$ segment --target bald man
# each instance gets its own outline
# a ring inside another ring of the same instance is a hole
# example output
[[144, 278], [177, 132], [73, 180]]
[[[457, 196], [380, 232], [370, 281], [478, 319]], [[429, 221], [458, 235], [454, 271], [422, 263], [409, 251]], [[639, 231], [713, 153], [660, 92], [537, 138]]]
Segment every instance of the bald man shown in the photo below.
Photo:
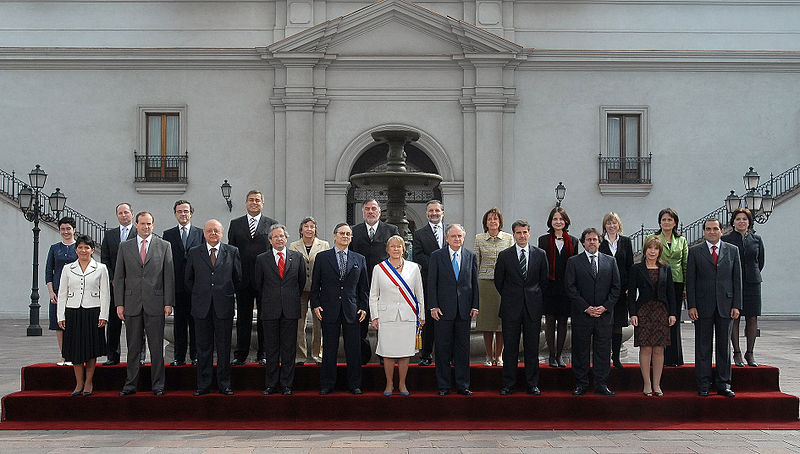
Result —
[[195, 325], [198, 361], [197, 372], [197, 388], [193, 395], [201, 396], [209, 393], [212, 380], [213, 355], [215, 343], [217, 355], [217, 381], [219, 392], [225, 395], [233, 395], [230, 377], [230, 362], [231, 340], [235, 300], [234, 295], [240, 286], [242, 273], [239, 251], [236, 247], [221, 242], [223, 235], [223, 227], [219, 221], [212, 219], [205, 224], [204, 231], [205, 242], [190, 249], [187, 254], [185, 273], [185, 283], [192, 296], [191, 314], [195, 321]]

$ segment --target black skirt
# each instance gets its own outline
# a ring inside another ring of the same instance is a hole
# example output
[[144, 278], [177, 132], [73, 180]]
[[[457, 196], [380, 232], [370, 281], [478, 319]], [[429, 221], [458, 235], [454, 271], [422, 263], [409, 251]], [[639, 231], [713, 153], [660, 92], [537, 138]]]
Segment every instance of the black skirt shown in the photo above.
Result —
[[84, 308], [66, 308], [65, 315], [65, 328], [63, 340], [62, 356], [67, 360], [77, 365], [107, 354], [107, 346], [103, 328], [98, 328], [100, 308]]
[[761, 283], [743, 283], [743, 289], [742, 293], [743, 307], [741, 313], [741, 315], [745, 317], [754, 316], [761, 316]]

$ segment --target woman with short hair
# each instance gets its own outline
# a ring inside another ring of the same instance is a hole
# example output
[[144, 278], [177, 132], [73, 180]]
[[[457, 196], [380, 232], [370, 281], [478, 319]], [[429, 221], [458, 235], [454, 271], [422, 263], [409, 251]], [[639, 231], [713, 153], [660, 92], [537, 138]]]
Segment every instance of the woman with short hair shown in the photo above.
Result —
[[[62, 351], [63, 347], [63, 330], [59, 328], [57, 314], [57, 308], [60, 280], [63, 268], [67, 264], [71, 263], [78, 259], [75, 250], [75, 241], [74, 237], [76, 224], [75, 219], [71, 217], [63, 217], [58, 222], [59, 232], [62, 238], [60, 242], [51, 245], [47, 256], [45, 270], [45, 280], [49, 295], [49, 303], [48, 307], [49, 319], [49, 329], [55, 331], [59, 350]], [[68, 365], [63, 356], [57, 364], [60, 366]]]
[[632, 243], [629, 237], [622, 235], [623, 231], [621, 219], [617, 213], [609, 212], [603, 218], [602, 224], [603, 238], [598, 251], [615, 257], [620, 275], [621, 289], [618, 300], [613, 309], [612, 354], [612, 361], [615, 368], [623, 368], [620, 358], [620, 354], [622, 343], [622, 329], [628, 325], [627, 296], [629, 270], [633, 264], [633, 256]]

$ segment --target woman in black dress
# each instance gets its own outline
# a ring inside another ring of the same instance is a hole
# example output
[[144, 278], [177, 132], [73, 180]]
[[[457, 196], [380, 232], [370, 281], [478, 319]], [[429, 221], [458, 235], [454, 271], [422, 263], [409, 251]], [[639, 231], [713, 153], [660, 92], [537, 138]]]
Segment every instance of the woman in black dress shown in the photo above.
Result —
[[[632, 266], [629, 277], [628, 295], [630, 319], [634, 327], [634, 346], [639, 347], [639, 360], [644, 385], [643, 392], [645, 396], [663, 396], [660, 384], [664, 364], [664, 347], [670, 344], [670, 327], [676, 324], [677, 316], [677, 305], [671, 267], [660, 257], [663, 250], [663, 245], [659, 237], [651, 236], [646, 239], [644, 246], [644, 256], [643, 261]], [[649, 374], [652, 363], [652, 380]]]
[[[723, 236], [721, 240], [738, 246], [741, 261], [742, 271], [743, 307], [739, 318], [733, 320], [731, 338], [734, 354], [734, 365], [741, 367], [746, 364], [755, 367], [759, 365], [754, 358], [753, 351], [757, 333], [757, 318], [761, 313], [761, 271], [764, 266], [764, 247], [761, 237], [752, 233], [753, 218], [750, 210], [743, 208], [738, 208], [732, 212], [730, 223], [734, 230], [730, 233]], [[743, 360], [739, 344], [739, 327], [742, 316], [746, 321], [745, 331], [746, 341], [746, 351]]]
[[570, 313], [570, 303], [565, 291], [564, 275], [566, 270], [566, 263], [568, 258], [578, 254], [578, 239], [568, 234], [570, 218], [562, 207], [555, 207], [550, 212], [547, 223], [549, 233], [539, 237], [537, 246], [546, 252], [549, 269], [549, 281], [544, 292], [545, 333], [549, 352], [549, 366], [554, 367], [567, 367], [561, 355], [566, 339], [568, 317]]
[[619, 368], [623, 367], [619, 357], [622, 343], [622, 328], [628, 326], [627, 295], [629, 270], [633, 264], [633, 252], [630, 238], [622, 235], [622, 223], [618, 213], [610, 212], [603, 217], [603, 238], [598, 251], [615, 257], [620, 275], [621, 289], [618, 301], [613, 310], [613, 316], [614, 322], [612, 334], [612, 360], [614, 367]]
[[[45, 280], [49, 295], [49, 329], [55, 331], [58, 345], [59, 351], [63, 350], [63, 330], [58, 326], [57, 311], [57, 301], [58, 297], [60, 280], [63, 268], [66, 264], [74, 262], [77, 258], [75, 251], [75, 241], [74, 236], [76, 223], [74, 218], [70, 217], [63, 217], [58, 221], [59, 231], [62, 238], [60, 242], [51, 245], [47, 256], [45, 270]], [[57, 365], [61, 366], [69, 365], [62, 356]]]
[[77, 384], [71, 396], [90, 396], [93, 392], [93, 378], [97, 357], [106, 355], [107, 351], [104, 328], [109, 316], [110, 293], [109, 275], [106, 266], [95, 261], [92, 257], [96, 244], [91, 238], [85, 235], [81, 235], [76, 238], [76, 252], [79, 259], [65, 266], [61, 276], [57, 306], [59, 326], [64, 330], [64, 337], [62, 354], [67, 361], [72, 361]]

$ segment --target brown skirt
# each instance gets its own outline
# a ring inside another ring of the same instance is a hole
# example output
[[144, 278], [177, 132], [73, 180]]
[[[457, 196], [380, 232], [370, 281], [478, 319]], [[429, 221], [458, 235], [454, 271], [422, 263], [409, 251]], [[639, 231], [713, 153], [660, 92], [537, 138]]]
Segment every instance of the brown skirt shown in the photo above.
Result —
[[670, 345], [670, 338], [669, 315], [665, 306], [661, 301], [649, 301], [642, 306], [638, 312], [638, 326], [634, 327], [634, 347], [647, 346], [666, 346]]

